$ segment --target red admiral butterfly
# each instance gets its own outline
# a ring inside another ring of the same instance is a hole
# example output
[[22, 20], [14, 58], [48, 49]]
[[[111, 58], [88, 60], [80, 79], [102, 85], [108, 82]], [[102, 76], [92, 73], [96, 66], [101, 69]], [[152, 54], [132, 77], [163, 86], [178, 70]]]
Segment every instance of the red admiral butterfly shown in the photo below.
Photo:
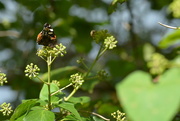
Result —
[[57, 41], [56, 36], [52, 28], [51, 29], [51, 25], [47, 23], [45, 23], [42, 31], [38, 34], [37, 39], [37, 43], [40, 45], [49, 46], [50, 47], [54, 47], [56, 45]]

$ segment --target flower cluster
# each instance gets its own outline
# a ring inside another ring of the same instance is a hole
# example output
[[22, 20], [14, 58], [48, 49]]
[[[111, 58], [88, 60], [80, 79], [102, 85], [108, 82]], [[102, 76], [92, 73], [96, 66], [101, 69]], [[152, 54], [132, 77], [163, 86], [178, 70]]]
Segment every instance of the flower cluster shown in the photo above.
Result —
[[126, 121], [125, 113], [123, 113], [118, 110], [115, 112], [111, 113], [112, 116], [114, 116], [112, 117], [116, 119], [116, 121]]
[[8, 82], [7, 79], [6, 74], [2, 73], [0, 73], [0, 86], [3, 86], [3, 84]]
[[174, 0], [169, 6], [170, 11], [171, 10], [174, 17], [179, 18], [180, 16], [179, 9], [180, 5], [180, 1], [178, 0]]
[[55, 53], [56, 56], [61, 55], [59, 56], [64, 56], [65, 53], [66, 55], [66, 49], [65, 51], [66, 47], [65, 46], [60, 43], [60, 44], [55, 46], [53, 49]]
[[108, 37], [104, 40], [104, 44], [105, 48], [110, 49], [112, 49], [116, 47], [118, 45], [116, 45], [118, 41], [112, 36], [109, 37]]
[[1, 107], [0, 112], [2, 112], [4, 116], [9, 116], [13, 111], [11, 105], [10, 107], [10, 103], [7, 104], [5, 101], [4, 103], [0, 105], [0, 109]]
[[37, 53], [38, 56], [43, 58], [46, 57], [52, 56], [53, 57], [57, 57], [58, 55], [63, 56], [64, 56], [65, 53], [66, 55], [66, 49], [65, 51], [66, 47], [65, 46], [60, 43], [60, 44], [54, 46], [56, 47], [52, 48], [47, 46], [42, 47], [44, 48], [38, 50]]
[[56, 84], [59, 88], [60, 86], [60, 82], [56, 80], [52, 80], [52, 83]]
[[25, 74], [26, 72], [25, 76], [27, 76], [31, 79], [33, 77], [37, 77], [39, 73], [37, 72], [40, 71], [40, 70], [36, 64], [35, 66], [32, 62], [31, 64], [26, 66]]
[[164, 72], [164, 71], [167, 67], [169, 63], [167, 59], [162, 55], [158, 53], [154, 53], [151, 58], [149, 62], [148, 61], [147, 65], [150, 69], [150, 73], [153, 74], [160, 74]]
[[107, 79], [108, 75], [108, 73], [104, 70], [100, 70], [98, 73], [98, 79], [101, 80]]
[[82, 77], [79, 73], [77, 73], [72, 75], [71, 74], [69, 81], [71, 81], [74, 87], [75, 88], [79, 88], [82, 84], [84, 81]]

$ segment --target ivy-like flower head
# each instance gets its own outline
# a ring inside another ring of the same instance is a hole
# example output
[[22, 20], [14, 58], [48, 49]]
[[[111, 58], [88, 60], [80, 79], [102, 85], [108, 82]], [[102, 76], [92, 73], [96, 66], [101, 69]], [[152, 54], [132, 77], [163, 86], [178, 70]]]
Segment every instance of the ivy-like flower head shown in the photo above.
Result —
[[40, 70], [36, 64], [35, 66], [32, 62], [31, 64], [26, 66], [25, 74], [26, 72], [25, 76], [27, 76], [31, 79], [33, 77], [37, 77], [39, 73], [37, 72], [40, 71]]
[[8, 82], [7, 79], [6, 74], [2, 73], [0, 73], [0, 86], [3, 86], [3, 84]]
[[82, 77], [79, 73], [77, 73], [72, 75], [71, 74], [69, 81], [71, 81], [74, 87], [75, 88], [79, 88], [82, 84], [84, 81]]
[[7, 104], [5, 101], [4, 103], [0, 105], [0, 109], [1, 107], [0, 112], [2, 112], [4, 116], [9, 116], [13, 111], [11, 105], [10, 107], [10, 103]]
[[116, 47], [118, 45], [116, 45], [118, 41], [112, 36], [109, 37], [108, 37], [104, 40], [104, 44], [105, 48], [110, 49], [112, 49]]
[[147, 64], [147, 65], [150, 69], [150, 73], [153, 74], [159, 74], [163, 73], [166, 68], [167, 68], [169, 63], [167, 59], [162, 55], [158, 53], [154, 53], [151, 58], [151, 59]]
[[97, 75], [100, 81], [101, 80], [107, 79], [108, 75], [108, 73], [104, 70], [100, 70], [97, 74]]
[[123, 113], [118, 110], [115, 112], [111, 113], [112, 116], [114, 116], [112, 117], [116, 119], [116, 121], [125, 121], [126, 120], [125, 113]]
[[67, 52], [66, 51], [66, 47], [64, 45], [63, 46], [61, 42], [60, 44], [55, 46], [53, 49], [55, 53], [56, 56], [61, 55], [59, 56], [64, 56]]
[[51, 56], [52, 57], [56, 57], [60, 55], [60, 56], [64, 56], [66, 53], [66, 47], [60, 43], [60, 44], [54, 46], [56, 47], [50, 48], [52, 47], [44, 46], [41, 50], [40, 48], [37, 52], [37, 55], [42, 58]]
[[52, 83], [56, 84], [59, 88], [60, 86], [60, 85], [59, 81], [55, 80], [52, 80]]

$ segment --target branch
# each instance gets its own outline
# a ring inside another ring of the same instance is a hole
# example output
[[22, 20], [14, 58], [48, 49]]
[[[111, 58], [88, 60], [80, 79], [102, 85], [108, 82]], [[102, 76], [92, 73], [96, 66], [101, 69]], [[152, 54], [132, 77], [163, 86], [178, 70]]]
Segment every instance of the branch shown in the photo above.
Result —
[[164, 24], [160, 22], [158, 22], [159, 24], [165, 27], [172, 29], [180, 29], [180, 27], [175, 27]]

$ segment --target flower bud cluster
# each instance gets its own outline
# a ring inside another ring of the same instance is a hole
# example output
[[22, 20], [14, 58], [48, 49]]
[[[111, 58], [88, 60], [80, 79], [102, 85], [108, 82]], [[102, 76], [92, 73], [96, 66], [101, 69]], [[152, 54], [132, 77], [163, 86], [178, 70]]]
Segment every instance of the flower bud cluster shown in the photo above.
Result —
[[31, 78], [36, 77], [39, 75], [38, 71], [40, 71], [40, 70], [36, 64], [35, 66], [32, 62], [31, 64], [26, 66], [25, 75], [26, 76], [28, 76], [31, 80]]
[[162, 55], [158, 53], [154, 53], [151, 58], [151, 59], [147, 64], [147, 65], [150, 69], [150, 73], [153, 74], [160, 74], [164, 72], [164, 71], [167, 67], [169, 63], [167, 59]]
[[10, 103], [7, 104], [5, 101], [4, 103], [0, 105], [0, 109], [1, 107], [0, 112], [3, 112], [1, 113], [5, 116], [9, 116], [13, 111], [11, 105], [10, 107]]
[[71, 81], [74, 87], [74, 88], [78, 88], [82, 85], [84, 81], [82, 77], [79, 73], [77, 73], [72, 75], [71, 74], [69, 81]]
[[66, 47], [65, 46], [60, 43], [61, 44], [55, 45], [56, 46], [52, 48], [47, 46], [48, 47], [44, 46], [41, 50], [40, 48], [37, 52], [37, 55], [40, 57], [47, 57], [51, 56], [54, 57], [58, 57], [60, 54], [60, 56], [64, 56], [66, 53], [66, 49], [65, 51]]
[[112, 49], [116, 47], [118, 45], [116, 45], [118, 41], [112, 36], [109, 37], [108, 37], [104, 40], [104, 44], [105, 48], [110, 49]]
[[8, 82], [7, 79], [6, 74], [2, 73], [0, 73], [0, 86], [3, 86], [5, 82], [6, 84]]
[[101, 70], [98, 72], [98, 76], [99, 80], [102, 80], [107, 79], [108, 75], [108, 74], [105, 70]]
[[112, 117], [116, 119], [116, 121], [126, 121], [125, 113], [123, 113], [118, 110], [115, 112], [111, 113], [112, 116], [114, 116]]

